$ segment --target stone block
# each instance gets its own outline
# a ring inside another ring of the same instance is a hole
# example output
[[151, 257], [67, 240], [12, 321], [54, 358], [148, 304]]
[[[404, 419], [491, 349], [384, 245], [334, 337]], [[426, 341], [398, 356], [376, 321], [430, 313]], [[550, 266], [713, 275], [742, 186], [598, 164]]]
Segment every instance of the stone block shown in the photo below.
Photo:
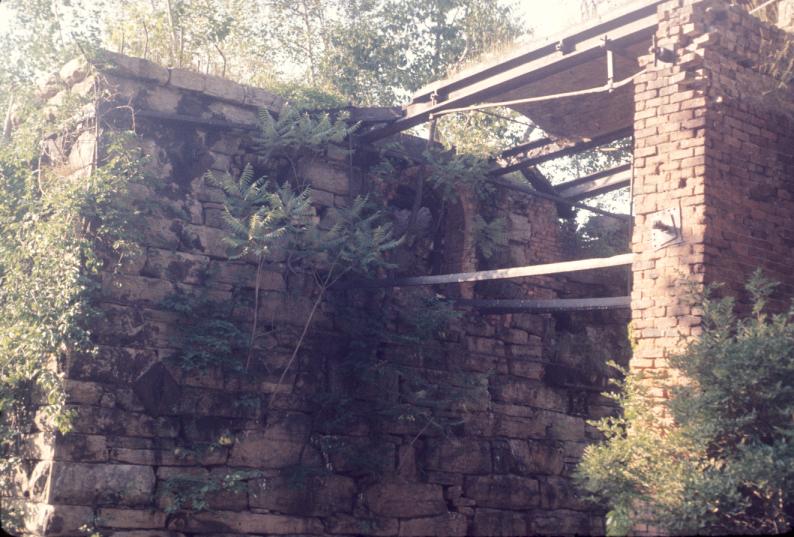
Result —
[[591, 507], [584, 499], [570, 478], [560, 477], [548, 476], [540, 484], [542, 499], [542, 506], [551, 509], [562, 509], [585, 510]]
[[104, 73], [110, 73], [122, 77], [153, 81], [163, 85], [169, 81], [169, 70], [150, 61], [139, 58], [135, 58], [106, 50], [102, 50], [97, 53], [95, 58], [92, 62], [98, 70]]
[[557, 475], [562, 472], [564, 465], [564, 450], [562, 446], [556, 444], [531, 440], [514, 439], [510, 440], [495, 440], [493, 445], [494, 455], [494, 471], [501, 473], [509, 473], [532, 476], [537, 475]]
[[205, 280], [210, 258], [204, 256], [154, 248], [148, 248], [146, 262], [141, 272], [142, 276], [192, 284], [200, 284]]
[[380, 516], [403, 518], [423, 517], [442, 514], [447, 512], [446, 504], [443, 498], [443, 490], [441, 486], [428, 484], [404, 482], [381, 482], [370, 487], [363, 493], [367, 505], [372, 512]]
[[178, 423], [173, 418], [155, 418], [142, 414], [124, 411], [117, 409], [84, 406], [77, 409], [77, 415], [73, 422], [72, 431], [76, 433], [146, 437], [164, 437], [173, 438], [177, 436], [179, 430]]
[[49, 480], [48, 502], [91, 505], [148, 505], [152, 500], [154, 491], [155, 477], [152, 467], [122, 464], [90, 464], [54, 461], [52, 465]]
[[354, 500], [357, 491], [355, 483], [351, 478], [337, 475], [326, 475], [322, 476], [310, 476], [302, 480], [290, 479], [282, 476], [249, 481], [249, 500], [251, 507], [263, 509], [277, 513], [310, 516], [327, 516], [337, 513], [352, 513]]
[[196, 513], [186, 518], [176, 518], [170, 523], [170, 528], [192, 533], [216, 535], [221, 533], [265, 534], [269, 535], [324, 534], [323, 524], [317, 518], [306, 518], [260, 513], [215, 511]]
[[302, 163], [299, 169], [299, 175], [307, 181], [313, 188], [341, 195], [347, 195], [350, 191], [350, 180], [347, 171], [339, 169], [316, 159], [312, 159]]
[[103, 298], [109, 301], [131, 304], [136, 304], [140, 303], [157, 305], [174, 292], [174, 287], [172, 283], [160, 279], [129, 275], [102, 273], [102, 292]]
[[420, 537], [432, 535], [437, 536], [463, 537], [467, 535], [467, 518], [463, 514], [452, 512], [440, 516], [419, 518], [404, 520], [400, 521], [398, 536], [402, 537]]
[[181, 396], [181, 389], [168, 370], [160, 361], [150, 367], [139, 377], [135, 380], [132, 386], [134, 392], [149, 415], [154, 416], [173, 414]]
[[175, 68], [169, 70], [170, 74], [170, 78], [168, 80], [168, 84], [173, 87], [185, 90], [189, 90], [198, 92], [202, 92], [205, 90], [207, 77], [206, 75], [185, 69]]
[[90, 67], [84, 58], [80, 57], [71, 60], [64, 65], [59, 71], [58, 76], [65, 85], [72, 86], [85, 78], [88, 74]]
[[[69, 357], [66, 371], [68, 378], [88, 380], [112, 384], [127, 384], [133, 382], [137, 378], [152, 364], [158, 359], [155, 351], [119, 347], [99, 346], [96, 355], [73, 355]], [[122, 323], [125, 327], [138, 333], [146, 326], [142, 323], [138, 326], [129, 326], [138, 322]], [[112, 322], [114, 328], [118, 325]], [[121, 329], [117, 333], [122, 333]]]
[[[84, 534], [79, 528], [92, 520], [93, 514], [93, 509], [87, 506], [67, 505], [56, 505], [27, 502], [12, 501], [3, 503], [3, 528], [11, 532], [16, 530], [22, 532], [26, 531], [33, 535], [45, 537], [70, 537]], [[20, 518], [9, 520], [8, 514], [12, 512], [20, 514]]]
[[531, 516], [530, 525], [531, 533], [535, 535], [593, 535], [597, 533], [591, 530], [591, 518], [586, 512], [567, 510], [557, 510], [549, 512], [536, 512]]
[[243, 103], [245, 96], [245, 90], [243, 86], [230, 80], [215, 76], [209, 75], [205, 77], [205, 88], [204, 93], [222, 99]]
[[236, 466], [259, 468], [281, 468], [299, 463], [300, 453], [304, 447], [304, 439], [299, 435], [286, 438], [280, 435], [275, 435], [270, 431], [257, 431], [252, 430], [241, 433], [237, 438], [231, 450], [229, 464]]
[[510, 511], [501, 511], [490, 509], [476, 509], [473, 520], [472, 531], [472, 536], [483, 537], [512, 536], [529, 535], [527, 516], [521, 513]]
[[166, 515], [164, 512], [151, 509], [141, 510], [124, 509], [108, 507], [98, 509], [97, 516], [99, 526], [104, 527], [118, 529], [156, 529], [165, 527]]
[[485, 474], [491, 472], [491, 454], [490, 447], [487, 441], [472, 439], [441, 438], [428, 441], [426, 468], [433, 470], [473, 474]]
[[568, 411], [568, 398], [564, 393], [550, 388], [539, 382], [520, 378], [505, 376], [494, 376], [491, 381], [491, 390], [496, 400], [543, 409], [564, 412]]
[[338, 514], [324, 519], [326, 533], [330, 534], [357, 535], [377, 537], [388, 537], [397, 535], [399, 529], [398, 520], [391, 518], [382, 518], [384, 517], [370, 518], [354, 517], [350, 515]]
[[465, 496], [475, 500], [478, 506], [507, 509], [527, 509], [540, 506], [540, 491], [538, 481], [532, 478], [509, 475], [492, 475], [488, 476], [470, 476], [465, 478], [464, 485]]
[[[234, 123], [253, 126], [258, 124], [258, 115], [255, 109], [247, 107], [237, 106], [223, 102], [215, 102], [209, 105], [209, 110], [215, 116], [220, 116], [225, 120]], [[230, 83], [235, 85], [241, 90], [235, 83]]]
[[157, 86], [146, 91], [144, 99], [146, 108], [153, 111], [168, 113], [176, 113], [183, 94], [171, 88], [161, 86]]

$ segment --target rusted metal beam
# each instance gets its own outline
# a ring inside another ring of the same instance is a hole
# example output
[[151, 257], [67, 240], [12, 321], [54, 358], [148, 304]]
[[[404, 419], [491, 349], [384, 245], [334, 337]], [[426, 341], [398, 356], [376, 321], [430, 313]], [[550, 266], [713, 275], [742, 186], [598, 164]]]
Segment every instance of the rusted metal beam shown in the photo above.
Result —
[[455, 301], [455, 305], [475, 308], [483, 313], [549, 313], [567, 311], [579, 311], [617, 309], [630, 309], [630, 296], [619, 296], [617, 297], [537, 300], [531, 299], [459, 299]]
[[[508, 159], [503, 160], [505, 164], [489, 173], [494, 176], [504, 175], [521, 169], [566, 156], [572, 155], [631, 136], [633, 132], [633, 127], [626, 127], [618, 130], [603, 134], [579, 143], [556, 141], [552, 144], [520, 153], [513, 152]], [[532, 154], [530, 158], [521, 158], [528, 154]]]
[[590, 198], [629, 186], [631, 179], [631, 164], [626, 164], [617, 167], [561, 184], [556, 185], [557, 194], [564, 198], [576, 201]]
[[625, 214], [618, 214], [609, 212], [602, 209], [564, 198], [558, 195], [550, 194], [534, 190], [528, 186], [522, 185], [500, 177], [491, 177], [487, 179], [489, 183], [511, 190], [523, 193], [532, 196], [537, 197], [564, 204], [598, 214], [621, 220], [630, 220], [632, 216]]
[[406, 106], [405, 116], [384, 127], [370, 131], [361, 137], [366, 142], [372, 142], [426, 121], [431, 114], [447, 109], [467, 106], [483, 102], [533, 82], [588, 62], [605, 54], [605, 37], [609, 38], [610, 47], [625, 47], [648, 39], [654, 34], [657, 24], [656, 6], [661, 1], [653, 1], [642, 6], [629, 8], [628, 12], [592, 26], [565, 38], [566, 47], [558, 48], [559, 40], [517, 55], [496, 65], [481, 69], [473, 74], [431, 85], [414, 95], [413, 102]]
[[633, 252], [605, 258], [597, 258], [509, 268], [462, 273], [422, 276], [395, 279], [372, 281], [362, 283], [361, 287], [399, 287], [459, 283], [508, 279], [556, 274], [579, 271], [630, 265], [634, 256]]

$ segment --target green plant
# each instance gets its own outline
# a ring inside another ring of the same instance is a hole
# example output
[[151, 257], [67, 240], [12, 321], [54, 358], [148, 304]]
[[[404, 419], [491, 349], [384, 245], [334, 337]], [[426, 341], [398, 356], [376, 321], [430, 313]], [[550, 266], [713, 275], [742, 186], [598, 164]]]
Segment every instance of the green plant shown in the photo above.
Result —
[[473, 233], [475, 246], [482, 257], [487, 260], [497, 253], [505, 249], [508, 245], [509, 240], [506, 228], [506, 222], [504, 218], [500, 217], [495, 218], [489, 222], [484, 219], [478, 214], [474, 216], [473, 223]]
[[689, 344], [684, 352], [670, 360], [687, 382], [665, 383], [672, 396], [668, 402], [650, 399], [647, 385], [650, 379], [628, 373], [620, 392], [610, 395], [623, 409], [620, 417], [602, 419], [593, 423], [605, 437], [604, 442], [587, 448], [577, 474], [583, 487], [609, 506], [608, 525], [612, 534], [626, 534], [635, 523], [645, 522], [673, 534], [761, 534], [789, 532], [794, 518], [794, 423], [792, 419], [794, 405], [794, 309], [784, 314], [769, 315], [763, 312], [773, 287], [756, 272], [746, 287], [753, 298], [752, 314], [746, 318], [737, 318], [732, 297], [718, 300], [702, 296], [703, 334]]
[[212, 494], [220, 492], [228, 492], [232, 493], [245, 491], [248, 480], [260, 478], [263, 472], [253, 470], [249, 471], [238, 470], [219, 475], [201, 476], [190, 474], [185, 474], [172, 477], [163, 481], [158, 492], [159, 499], [165, 504], [165, 512], [170, 514], [180, 511], [198, 512], [208, 510], [211, 502]]
[[206, 293], [196, 295], [179, 290], [163, 300], [160, 305], [166, 310], [176, 313], [180, 316], [179, 327], [173, 345], [179, 350], [169, 358], [186, 370], [207, 368], [219, 366], [227, 370], [239, 372], [243, 370], [243, 364], [240, 358], [240, 351], [245, 348], [246, 341], [243, 333], [231, 319], [232, 305], [228, 303], [221, 303], [208, 297]]
[[[90, 329], [100, 315], [92, 302], [100, 286], [100, 271], [109, 270], [123, 257], [136, 254], [135, 230], [143, 210], [129, 194], [129, 182], [147, 182], [142, 154], [130, 145], [131, 132], [102, 136], [90, 169], [66, 178], [54, 165], [59, 163], [43, 150], [45, 137], [49, 136], [52, 144], [67, 144], [78, 136], [73, 132], [77, 124], [70, 120], [80, 103], [70, 102], [62, 109], [43, 112], [31, 105], [22, 108], [28, 119], [15, 130], [11, 141], [0, 146], [0, 415], [0, 450], [4, 463], [12, 462], [14, 450], [21, 436], [28, 431], [35, 413], [41, 413], [45, 422], [62, 431], [68, 430], [72, 414], [65, 405], [61, 368], [66, 355], [90, 356], [94, 351]], [[60, 133], [45, 135], [56, 125]], [[83, 128], [91, 133], [93, 125]]]

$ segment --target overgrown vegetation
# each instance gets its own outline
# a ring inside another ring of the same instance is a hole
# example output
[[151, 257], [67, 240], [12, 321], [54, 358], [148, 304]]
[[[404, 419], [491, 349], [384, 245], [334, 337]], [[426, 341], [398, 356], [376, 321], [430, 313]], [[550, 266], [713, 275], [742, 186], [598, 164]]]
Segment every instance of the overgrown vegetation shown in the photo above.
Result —
[[[65, 396], [62, 386], [62, 367], [66, 356], [91, 356], [94, 350], [90, 329], [99, 314], [92, 300], [101, 286], [100, 271], [109, 269], [124, 256], [135, 255], [136, 221], [141, 215], [141, 209], [127, 193], [130, 182], [145, 182], [145, 157], [127, 144], [131, 133], [119, 133], [105, 138], [87, 169], [75, 170], [61, 167], [55, 169], [59, 144], [71, 144], [81, 132], [95, 130], [91, 124], [81, 130], [68, 121], [79, 102], [59, 110], [59, 120], [54, 121], [31, 106], [24, 109], [28, 119], [15, 134], [13, 140], [0, 146], [0, 415], [0, 450], [4, 465], [13, 462], [14, 447], [31, 428], [34, 414], [42, 414], [42, 422], [61, 431], [67, 431], [72, 414], [65, 408]], [[61, 132], [50, 131], [54, 124], [63, 128]]]
[[[608, 525], [611, 535], [627, 534], [635, 524], [646, 523], [672, 534], [765, 534], [790, 532], [794, 518], [794, 349], [794, 310], [772, 315], [763, 312], [774, 286], [756, 272], [746, 287], [753, 298], [752, 314], [746, 318], [736, 317], [734, 298], [712, 299], [708, 292], [697, 300], [703, 307], [703, 334], [670, 360], [671, 365], [686, 381], [673, 382], [671, 378], [650, 378], [637, 373], [628, 374], [619, 392], [610, 395], [622, 408], [622, 417], [604, 418], [594, 424], [606, 439], [603, 443], [587, 447], [579, 471], [579, 480], [583, 487], [609, 506]], [[672, 396], [664, 401], [650, 397], [649, 385], [664, 386]]]

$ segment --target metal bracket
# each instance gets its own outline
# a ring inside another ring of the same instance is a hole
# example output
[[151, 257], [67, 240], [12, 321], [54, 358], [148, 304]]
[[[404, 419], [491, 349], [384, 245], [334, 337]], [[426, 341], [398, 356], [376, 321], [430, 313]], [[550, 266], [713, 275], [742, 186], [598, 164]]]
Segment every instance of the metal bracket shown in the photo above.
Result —
[[560, 52], [564, 55], [573, 52], [575, 45], [573, 41], [569, 38], [563, 38], [557, 42], [556, 47], [555, 45], [556, 50]]
[[650, 216], [651, 230], [651, 244], [655, 251], [674, 244], [679, 244], [683, 242], [683, 238], [681, 230], [681, 216], [679, 207], [674, 207], [657, 212]]

